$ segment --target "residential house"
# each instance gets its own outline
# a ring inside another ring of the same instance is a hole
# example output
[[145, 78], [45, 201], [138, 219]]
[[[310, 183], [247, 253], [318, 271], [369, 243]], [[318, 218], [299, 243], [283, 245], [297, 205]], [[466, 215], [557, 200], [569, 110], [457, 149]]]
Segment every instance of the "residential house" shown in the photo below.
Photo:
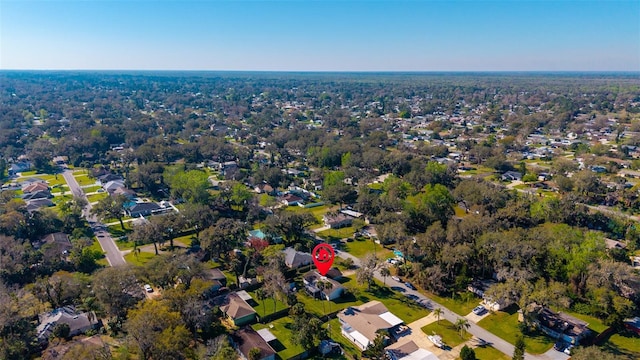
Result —
[[340, 212], [336, 213], [328, 213], [323, 216], [323, 220], [325, 225], [332, 229], [337, 229], [339, 228], [351, 226], [354, 219], [355, 218], [351, 216]]
[[606, 248], [609, 250], [615, 249], [620, 250], [624, 250], [628, 247], [625, 243], [615, 240], [607, 238], [604, 239]]
[[503, 181], [522, 181], [522, 175], [520, 172], [512, 171], [508, 171], [501, 175], [502, 182]]
[[338, 282], [328, 277], [323, 276], [316, 271], [312, 270], [303, 276], [303, 283], [308, 294], [313, 297], [331, 301], [338, 299], [346, 292], [345, 288]]
[[263, 194], [264, 193], [270, 195], [274, 195], [275, 193], [275, 189], [270, 185], [266, 183], [262, 183], [260, 184], [259, 184], [254, 187], [254, 191], [259, 194]]
[[202, 272], [201, 278], [208, 281], [212, 282], [212, 286], [211, 286], [210, 290], [216, 292], [227, 285], [227, 279], [224, 273], [220, 269], [216, 268], [214, 269], [207, 269]]
[[46, 207], [50, 207], [54, 206], [54, 203], [49, 199], [44, 198], [46, 199], [38, 199], [30, 200], [25, 203], [27, 203], [26, 210], [30, 213], [31, 213], [40, 209], [41, 208]]
[[111, 173], [105, 173], [103, 174], [98, 176], [97, 179], [99, 184], [104, 185], [108, 184], [108, 183], [113, 181], [125, 183], [122, 177], [118, 175]]
[[157, 211], [161, 210], [161, 207], [157, 203], [151, 202], [144, 202], [140, 203], [136, 203], [130, 207], [126, 210], [129, 216], [133, 217], [148, 216]]
[[300, 197], [296, 195], [289, 193], [284, 195], [281, 199], [281, 201], [284, 205], [291, 206], [304, 204], [304, 200]]
[[251, 305], [246, 302], [253, 299], [246, 291], [242, 290], [237, 292], [228, 294], [224, 300], [224, 304], [220, 306], [220, 310], [237, 326], [245, 325], [254, 322], [256, 319], [256, 312]]
[[590, 331], [586, 322], [561, 312], [556, 313], [549, 309], [535, 303], [529, 305], [528, 309], [533, 315], [535, 325], [546, 334], [558, 340], [574, 345], [578, 345], [582, 339], [589, 335]]
[[72, 306], [61, 307], [50, 312], [44, 313], [39, 315], [39, 324], [36, 329], [37, 339], [41, 344], [46, 344], [53, 333], [53, 329], [60, 324], [67, 324], [70, 329], [69, 336], [75, 336], [86, 332], [92, 329], [96, 329], [100, 327], [101, 323], [93, 312], [79, 312]]
[[32, 166], [33, 165], [29, 162], [24, 161], [20, 162], [12, 163], [8, 170], [8, 175], [11, 176], [15, 175], [19, 173], [31, 170]]
[[123, 188], [125, 187], [124, 182], [123, 180], [114, 180], [103, 183], [103, 189], [108, 193], [111, 195], [119, 188]]
[[27, 193], [22, 195], [22, 199], [25, 201], [40, 199], [48, 199], [53, 197], [49, 190], [39, 190], [41, 191], [30, 192], [32, 193]]
[[26, 194], [42, 191], [49, 191], [49, 187], [46, 183], [42, 182], [35, 182], [27, 184], [22, 188], [23, 193]]
[[339, 312], [337, 316], [341, 325], [341, 333], [359, 348], [364, 350], [371, 344], [377, 336], [379, 330], [388, 330], [390, 334], [396, 333], [401, 327], [403, 321], [392, 313], [379, 301], [371, 301], [362, 305], [355, 307], [349, 307]]
[[66, 256], [72, 248], [72, 244], [67, 234], [60, 232], [55, 232], [47, 235], [40, 239], [39, 244], [45, 253], [45, 255], [57, 256], [61, 256], [66, 258]]
[[285, 256], [285, 265], [292, 269], [296, 269], [303, 266], [309, 265], [313, 263], [313, 259], [311, 254], [303, 252], [298, 251], [290, 247], [283, 249]]
[[387, 356], [391, 360], [438, 360], [437, 356], [431, 352], [425, 349], [419, 347], [414, 341], [411, 340], [407, 342], [397, 342], [385, 348]]
[[[259, 335], [256, 331], [249, 327], [245, 327], [233, 333], [233, 342], [242, 359], [247, 360], [275, 360], [276, 356], [276, 351], [270, 346], [268, 342]], [[258, 356], [250, 357], [250, 353], [253, 349], [257, 349], [260, 351]]]
[[485, 296], [485, 291], [492, 286], [496, 285], [496, 281], [492, 280], [474, 280], [468, 285], [467, 290], [482, 298], [483, 299], [482, 304], [490, 310], [493, 311], [498, 311], [504, 309], [509, 306], [514, 303], [510, 301], [505, 299], [494, 299], [486, 295]]

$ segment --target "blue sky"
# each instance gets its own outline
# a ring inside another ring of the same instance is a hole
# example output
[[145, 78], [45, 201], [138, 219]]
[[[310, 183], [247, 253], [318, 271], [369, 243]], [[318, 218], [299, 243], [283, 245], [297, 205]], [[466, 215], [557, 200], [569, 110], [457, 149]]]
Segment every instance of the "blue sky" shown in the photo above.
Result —
[[288, 71], [640, 71], [640, 0], [614, 1], [551, 1], [485, 1], [377, 0], [312, 1], [308, 0], [278, 1], [216, 0], [182, 1], [160, 0], [95, 0], [73, 1], [51, 0], [0, 0], [0, 69], [135, 69], [158, 70], [265, 70]]

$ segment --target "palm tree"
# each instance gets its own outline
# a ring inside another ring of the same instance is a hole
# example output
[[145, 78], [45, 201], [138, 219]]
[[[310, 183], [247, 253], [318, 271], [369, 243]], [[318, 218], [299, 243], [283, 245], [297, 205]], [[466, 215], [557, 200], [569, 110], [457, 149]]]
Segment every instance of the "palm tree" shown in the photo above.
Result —
[[465, 337], [463, 335], [470, 326], [470, 324], [468, 320], [464, 318], [458, 318], [454, 326], [459, 333], [459, 334], [461, 338]]
[[386, 277], [390, 276], [391, 274], [390, 270], [386, 267], [383, 267], [380, 271], [380, 273], [383, 278], [383, 282], [386, 287]]
[[260, 288], [255, 291], [255, 292], [257, 299], [262, 302], [263, 306], [263, 316], [265, 316], [266, 312], [266, 305], [264, 300], [266, 299], [266, 295], [264, 290], [261, 288]]
[[442, 309], [443, 308], [437, 308], [433, 310], [433, 314], [435, 315], [437, 319], [437, 323], [439, 324], [440, 319], [444, 312]]

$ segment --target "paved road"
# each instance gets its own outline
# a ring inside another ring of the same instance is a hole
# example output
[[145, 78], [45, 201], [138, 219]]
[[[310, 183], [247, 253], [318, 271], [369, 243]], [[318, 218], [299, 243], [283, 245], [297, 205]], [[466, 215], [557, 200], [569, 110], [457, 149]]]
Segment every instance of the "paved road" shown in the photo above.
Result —
[[[91, 214], [91, 205], [87, 200], [87, 205], [83, 210], [83, 215], [89, 222], [105, 254], [108, 263], [112, 266], [119, 266], [127, 264], [115, 242], [106, 229], [106, 226], [100, 222], [98, 220], [95, 216]], [[62, 173], [74, 197], [79, 197], [88, 200], [82, 189], [74, 177], [71, 170], [67, 169]]]
[[[417, 302], [429, 309], [441, 308], [443, 311], [442, 318], [454, 323], [460, 318], [464, 317], [453, 312], [417, 291], [407, 288], [402, 282], [398, 282], [388, 277], [387, 276], [386, 281], [387, 286], [402, 289], [401, 293], [412, 298]], [[501, 338], [480, 327], [473, 322], [469, 321], [470, 326], [467, 331], [477, 338], [481, 339], [488, 344], [510, 357], [514, 354], [514, 346]], [[549, 352], [551, 356], [556, 354], [560, 357], [551, 357], [546, 354], [538, 355], [526, 354], [524, 359], [533, 360], [566, 359], [569, 357], [552, 349]], [[342, 258], [351, 258], [356, 265], [360, 266], [360, 259], [345, 252], [341, 251], [336, 254]], [[378, 271], [375, 274], [376, 279], [382, 282], [385, 280]]]

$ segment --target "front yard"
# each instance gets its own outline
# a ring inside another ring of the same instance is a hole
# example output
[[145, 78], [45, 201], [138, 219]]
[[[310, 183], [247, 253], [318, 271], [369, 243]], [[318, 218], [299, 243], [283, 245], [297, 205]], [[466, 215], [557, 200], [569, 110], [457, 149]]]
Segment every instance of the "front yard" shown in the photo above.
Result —
[[448, 347], [452, 348], [457, 346], [461, 344], [466, 341], [471, 339], [472, 335], [464, 330], [462, 338], [458, 331], [450, 321], [442, 319], [438, 322], [434, 322], [421, 328], [425, 335], [433, 335], [434, 333], [441, 336], [443, 343]]
[[[517, 308], [513, 306], [503, 311], [499, 311], [486, 317], [477, 323], [482, 327], [512, 344], [515, 344], [516, 336], [520, 333], [519, 326]], [[532, 354], [542, 354], [551, 348], [554, 343], [554, 339], [541, 333], [537, 334], [530, 334], [525, 336], [526, 347], [526, 351]]]

